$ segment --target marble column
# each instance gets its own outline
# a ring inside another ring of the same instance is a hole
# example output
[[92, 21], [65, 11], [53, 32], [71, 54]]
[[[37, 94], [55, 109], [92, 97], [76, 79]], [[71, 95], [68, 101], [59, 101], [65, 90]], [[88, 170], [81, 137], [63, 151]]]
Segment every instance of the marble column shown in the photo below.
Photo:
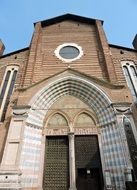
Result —
[[69, 190], [76, 190], [76, 181], [75, 166], [75, 151], [74, 138], [74, 134], [75, 133], [71, 132], [67, 135], [69, 135], [69, 166], [70, 180], [70, 186]]

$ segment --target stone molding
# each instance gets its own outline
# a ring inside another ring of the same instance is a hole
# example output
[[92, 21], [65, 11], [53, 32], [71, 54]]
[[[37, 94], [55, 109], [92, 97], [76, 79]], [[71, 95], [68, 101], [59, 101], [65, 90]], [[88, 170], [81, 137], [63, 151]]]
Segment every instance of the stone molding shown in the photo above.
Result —
[[[95, 127], [91, 128], [75, 128], [74, 126], [73, 131], [75, 135], [86, 135], [99, 134], [100, 132], [100, 128]], [[44, 129], [43, 131], [43, 135], [49, 136], [64, 135], [69, 135], [67, 134], [71, 132], [70, 131], [68, 128], [64, 128], [62, 129]]]
[[13, 107], [13, 114], [12, 112], [13, 116], [14, 117], [27, 117], [30, 109], [32, 107], [27, 105], [26, 105], [24, 106], [17, 106]]

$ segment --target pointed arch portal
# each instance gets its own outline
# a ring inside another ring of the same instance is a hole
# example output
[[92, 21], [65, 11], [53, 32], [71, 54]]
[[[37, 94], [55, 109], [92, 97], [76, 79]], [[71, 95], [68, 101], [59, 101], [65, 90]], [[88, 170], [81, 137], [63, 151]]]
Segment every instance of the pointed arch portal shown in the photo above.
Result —
[[99, 125], [102, 126], [115, 121], [115, 119], [114, 112], [112, 108], [110, 99], [107, 97], [105, 93], [92, 83], [82, 78], [78, 77], [74, 77], [70, 76], [71, 77], [65, 77], [54, 82], [50, 84], [44, 88], [34, 96], [30, 102], [31, 107], [32, 109], [29, 114], [27, 121], [29, 123], [43, 127], [43, 123], [42, 123], [46, 113], [53, 103], [62, 96], [66, 95], [70, 95], [74, 96], [78, 98], [84, 102], [94, 110], [97, 116], [99, 121]]
[[[43, 168], [44, 166], [40, 163], [44, 163], [44, 155], [45, 143], [40, 142], [46, 142], [42, 139], [46, 137], [43, 136], [43, 130], [45, 117], [48, 111], [53, 104], [56, 101], [63, 96], [68, 95], [74, 96], [84, 102], [90, 108], [94, 111], [97, 117], [98, 121], [98, 126], [100, 126], [100, 136], [98, 136], [100, 154], [101, 156], [101, 161], [105, 160], [103, 168], [103, 172], [109, 168], [110, 168], [113, 163], [117, 165], [113, 166], [115, 178], [122, 174], [115, 168], [119, 167], [120, 169], [119, 163], [120, 165], [121, 156], [118, 151], [121, 150], [122, 152], [121, 144], [116, 144], [116, 142], [119, 137], [117, 130], [116, 119], [112, 104], [110, 100], [106, 94], [99, 88], [91, 82], [84, 78], [76, 76], [72, 76], [71, 73], [69, 76], [54, 80], [51, 80], [54, 81], [49, 83], [33, 97], [29, 103], [31, 107], [30, 111], [28, 112], [28, 116], [26, 120], [26, 124], [24, 134], [24, 140], [26, 143], [22, 146], [21, 161], [21, 166], [23, 173], [22, 177], [22, 181], [24, 181], [24, 186], [29, 186], [35, 187], [39, 184], [42, 184], [43, 178]], [[31, 149], [31, 144], [33, 141], [37, 146], [32, 145], [32, 149], [36, 149], [35, 156], [35, 160], [34, 158], [33, 163], [31, 159], [31, 168], [29, 165], [29, 154], [25, 153], [26, 156], [24, 157], [23, 153], [27, 148]], [[73, 147], [74, 148], [74, 137], [71, 133], [70, 136], [68, 134], [69, 144], [69, 149]], [[71, 166], [70, 165], [72, 171], [75, 167], [75, 159], [74, 159]], [[27, 171], [28, 169], [29, 173], [32, 169], [32, 176], [28, 182], [29, 177]], [[74, 172], [69, 174], [71, 179], [75, 179]], [[112, 155], [114, 154], [118, 155], [115, 157]], [[70, 154], [74, 154], [74, 150]], [[115, 180], [114, 178], [113, 184], [115, 184]], [[37, 178], [35, 170], [37, 172]], [[122, 183], [121, 181], [116, 183]], [[72, 183], [70, 187], [72, 186], [74, 188]], [[60, 142], [60, 139], [57, 140]], [[123, 167], [125, 167], [123, 163]]]

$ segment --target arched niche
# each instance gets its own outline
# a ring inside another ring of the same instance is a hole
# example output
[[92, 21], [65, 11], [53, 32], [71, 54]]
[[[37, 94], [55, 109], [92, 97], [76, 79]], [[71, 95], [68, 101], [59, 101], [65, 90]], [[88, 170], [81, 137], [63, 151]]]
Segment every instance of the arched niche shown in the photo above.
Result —
[[68, 122], [65, 116], [61, 113], [56, 112], [58, 113], [54, 113], [49, 119], [47, 123], [47, 128], [55, 128], [68, 127]]
[[96, 125], [96, 121], [95, 120], [89, 113], [85, 112], [81, 112], [80, 115], [79, 113], [75, 120], [74, 126], [77, 127], [95, 127]]

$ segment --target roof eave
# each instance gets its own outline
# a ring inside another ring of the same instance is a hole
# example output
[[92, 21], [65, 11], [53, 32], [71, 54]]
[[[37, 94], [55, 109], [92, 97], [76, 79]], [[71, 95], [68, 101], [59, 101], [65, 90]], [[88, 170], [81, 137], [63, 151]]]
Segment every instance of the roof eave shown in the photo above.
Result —
[[98, 20], [102, 23], [103, 26], [103, 22], [102, 20], [90, 18], [77, 15], [71, 14], [65, 14], [60, 16], [59, 16], [45, 20], [34, 23], [34, 27], [37, 23], [41, 22], [41, 26], [43, 27], [51, 25], [57, 23], [67, 20], [71, 20], [78, 21], [84, 23], [91, 24], [95, 24], [95, 21]]
[[0, 59], [10, 56], [16, 54], [21, 53], [21, 52], [29, 50], [29, 47], [25, 47], [27, 48], [23, 48], [9, 53], [5, 54], [1, 56], [0, 55]]
[[109, 44], [110, 47], [119, 49], [129, 51], [137, 52], [137, 50], [132, 48], [125, 47], [117, 45], [111, 44]]

